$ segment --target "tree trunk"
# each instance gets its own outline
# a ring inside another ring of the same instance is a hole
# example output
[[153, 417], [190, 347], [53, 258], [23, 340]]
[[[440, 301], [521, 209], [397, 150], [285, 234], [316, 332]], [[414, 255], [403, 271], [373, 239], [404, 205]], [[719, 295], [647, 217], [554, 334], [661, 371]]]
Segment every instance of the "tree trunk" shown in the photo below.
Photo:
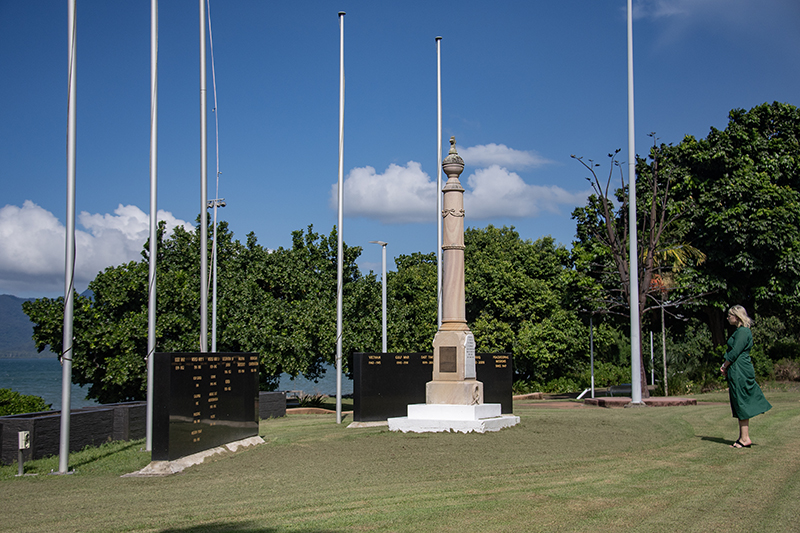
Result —
[[708, 317], [708, 321], [711, 332], [712, 340], [715, 346], [724, 345], [726, 342], [724, 313], [722, 313], [716, 308], [704, 305], [703, 310]]

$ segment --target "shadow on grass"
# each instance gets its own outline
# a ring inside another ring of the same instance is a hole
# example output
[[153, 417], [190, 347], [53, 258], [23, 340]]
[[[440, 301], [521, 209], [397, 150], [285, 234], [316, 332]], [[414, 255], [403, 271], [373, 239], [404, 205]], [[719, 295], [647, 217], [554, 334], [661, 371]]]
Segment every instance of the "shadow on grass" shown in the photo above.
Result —
[[[95, 462], [102, 459], [119, 453], [141, 445], [141, 441], [128, 441], [124, 446], [118, 446], [119, 441], [116, 441], [114, 446], [107, 447], [102, 453], [90, 453], [82, 460], [75, 462], [70, 462], [70, 466], [74, 468]], [[105, 447], [101, 447], [96, 448], [88, 446], [81, 450], [83, 452], [89, 452], [95, 450], [100, 451]]]
[[[280, 530], [272, 527], [264, 527], [252, 521], [244, 522], [229, 522], [221, 521], [208, 524], [174, 528], [162, 529], [160, 533], [259, 533], [276, 533]], [[305, 533], [335, 533], [335, 530], [305, 529], [300, 530]]]
[[724, 439], [724, 438], [704, 436], [698, 436], [701, 440], [713, 442], [730, 446], [736, 442], [729, 439]]

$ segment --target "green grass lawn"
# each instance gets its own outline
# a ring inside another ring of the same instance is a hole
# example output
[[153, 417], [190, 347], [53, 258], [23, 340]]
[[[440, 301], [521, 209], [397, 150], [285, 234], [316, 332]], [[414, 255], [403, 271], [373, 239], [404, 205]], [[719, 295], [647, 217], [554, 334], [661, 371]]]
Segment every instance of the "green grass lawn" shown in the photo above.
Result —
[[587, 531], [616, 532], [773, 532], [800, 531], [800, 392], [797, 387], [765, 392], [774, 409], [750, 423], [754, 447], [737, 451], [728, 447], [738, 435], [724, 392], [698, 396], [699, 406], [627, 409], [543, 409], [535, 401], [517, 402], [515, 410], [522, 422], [514, 428], [487, 434], [406, 434], [389, 432], [386, 428], [347, 429], [348, 418], [339, 426], [332, 415], [293, 415], [261, 422], [260, 431], [267, 444], [210, 459], [179, 474], [162, 478], [120, 478], [150, 462], [142, 441], [115, 443], [71, 455], [70, 464], [77, 472], [68, 476], [44, 475], [57, 467], [57, 457], [26, 463], [26, 471], [41, 475], [16, 478], [17, 465], [0, 468], [1, 531], [133, 531], [196, 532], [206, 531], [265, 532], [304, 531], [534, 532]]

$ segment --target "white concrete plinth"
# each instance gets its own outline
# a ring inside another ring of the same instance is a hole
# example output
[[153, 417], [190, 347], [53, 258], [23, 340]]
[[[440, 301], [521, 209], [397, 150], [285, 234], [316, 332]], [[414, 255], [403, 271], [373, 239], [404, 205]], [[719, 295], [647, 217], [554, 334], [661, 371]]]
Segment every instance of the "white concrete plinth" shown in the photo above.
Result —
[[454, 405], [442, 404], [413, 404], [408, 406], [408, 417], [388, 418], [389, 430], [395, 431], [423, 433], [424, 432], [443, 432], [456, 431], [464, 433], [475, 432], [498, 431], [506, 427], [511, 427], [519, 423], [519, 417], [514, 415], [501, 415], [501, 404]]

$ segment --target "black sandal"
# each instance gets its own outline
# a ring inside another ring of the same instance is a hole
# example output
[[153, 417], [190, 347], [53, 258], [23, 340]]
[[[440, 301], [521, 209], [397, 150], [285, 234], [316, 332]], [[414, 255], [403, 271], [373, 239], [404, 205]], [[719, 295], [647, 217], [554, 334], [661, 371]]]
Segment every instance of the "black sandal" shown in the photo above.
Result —
[[[750, 448], [752, 444], [744, 445], [741, 441], [737, 439], [733, 445], [731, 445], [731, 447], [736, 449], [745, 448]], [[738, 447], [737, 445], [738, 443]]]

